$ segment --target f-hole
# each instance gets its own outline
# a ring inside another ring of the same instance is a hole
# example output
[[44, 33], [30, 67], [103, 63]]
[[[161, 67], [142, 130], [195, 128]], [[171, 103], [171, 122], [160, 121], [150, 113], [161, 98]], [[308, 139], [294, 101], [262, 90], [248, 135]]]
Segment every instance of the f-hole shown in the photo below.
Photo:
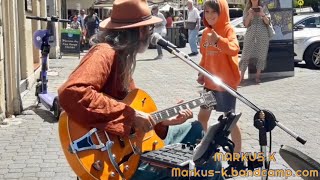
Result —
[[144, 106], [146, 99], [145, 97], [142, 101], [142, 106]]

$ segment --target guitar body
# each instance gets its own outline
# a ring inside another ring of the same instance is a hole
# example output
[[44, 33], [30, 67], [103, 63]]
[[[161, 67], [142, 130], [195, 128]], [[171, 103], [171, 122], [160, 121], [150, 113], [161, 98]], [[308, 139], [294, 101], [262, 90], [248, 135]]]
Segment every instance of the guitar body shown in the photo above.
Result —
[[[79, 124], [73, 119], [69, 118], [67, 114], [63, 112], [60, 117], [59, 122], [59, 132], [60, 140], [64, 153], [69, 164], [75, 173], [83, 180], [99, 179], [104, 180], [113, 180], [123, 179], [117, 172], [108, 155], [108, 151], [102, 151], [99, 149], [93, 149], [77, 151], [73, 151], [70, 145], [75, 141], [87, 134], [92, 128], [87, 127]], [[136, 171], [139, 164], [140, 155], [133, 153], [133, 146], [135, 146], [136, 152], [143, 152], [161, 149], [164, 145], [163, 140], [156, 135], [155, 131], [152, 130], [147, 133], [136, 132], [133, 136], [120, 138], [119, 136], [108, 134], [110, 140], [114, 142], [111, 148], [112, 154], [121, 171], [123, 172], [125, 179], [130, 179]], [[136, 89], [129, 93], [127, 97], [122, 102], [137, 110], [148, 113], [155, 112], [157, 109], [155, 104], [151, 97], [142, 90]], [[104, 145], [107, 141], [108, 140], [104, 130], [98, 130], [97, 133], [99, 138]], [[97, 136], [93, 135], [91, 136], [93, 144], [99, 144]]]

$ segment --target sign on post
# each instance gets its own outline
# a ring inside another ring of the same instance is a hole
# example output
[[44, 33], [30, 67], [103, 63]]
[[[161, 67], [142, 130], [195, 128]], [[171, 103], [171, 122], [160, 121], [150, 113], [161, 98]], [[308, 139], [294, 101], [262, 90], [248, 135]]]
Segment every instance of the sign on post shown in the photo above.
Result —
[[61, 56], [65, 54], [74, 54], [79, 56], [80, 59], [80, 37], [81, 33], [80, 30], [74, 29], [62, 29], [61, 32], [61, 41], [60, 52], [60, 56]]
[[297, 2], [300, 7], [300, 9], [302, 5], [303, 7], [304, 1], [305, 0], [298, 0], [298, 2]]

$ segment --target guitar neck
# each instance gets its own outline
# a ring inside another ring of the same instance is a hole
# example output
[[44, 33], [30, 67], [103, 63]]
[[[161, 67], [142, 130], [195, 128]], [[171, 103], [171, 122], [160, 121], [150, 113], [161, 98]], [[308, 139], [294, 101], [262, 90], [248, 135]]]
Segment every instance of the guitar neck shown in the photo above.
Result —
[[155, 120], [156, 124], [161, 122], [165, 120], [178, 115], [179, 113], [179, 111], [184, 110], [190, 108], [188, 109], [193, 109], [202, 105], [206, 103], [205, 102], [204, 99], [200, 97], [200, 98], [195, 99], [184, 103], [179, 104], [175, 106], [162, 110], [151, 114], [152, 118]]

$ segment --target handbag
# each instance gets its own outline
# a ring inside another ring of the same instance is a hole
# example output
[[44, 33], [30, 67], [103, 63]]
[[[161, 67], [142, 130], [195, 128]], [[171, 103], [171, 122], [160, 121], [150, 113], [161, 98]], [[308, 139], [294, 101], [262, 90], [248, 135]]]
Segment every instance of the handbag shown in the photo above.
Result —
[[197, 22], [195, 22], [185, 21], [185, 28], [191, 30], [195, 29], [196, 25]]
[[269, 24], [267, 27], [268, 27], [269, 37], [270, 40], [273, 38], [276, 33], [275, 33], [271, 20]]

